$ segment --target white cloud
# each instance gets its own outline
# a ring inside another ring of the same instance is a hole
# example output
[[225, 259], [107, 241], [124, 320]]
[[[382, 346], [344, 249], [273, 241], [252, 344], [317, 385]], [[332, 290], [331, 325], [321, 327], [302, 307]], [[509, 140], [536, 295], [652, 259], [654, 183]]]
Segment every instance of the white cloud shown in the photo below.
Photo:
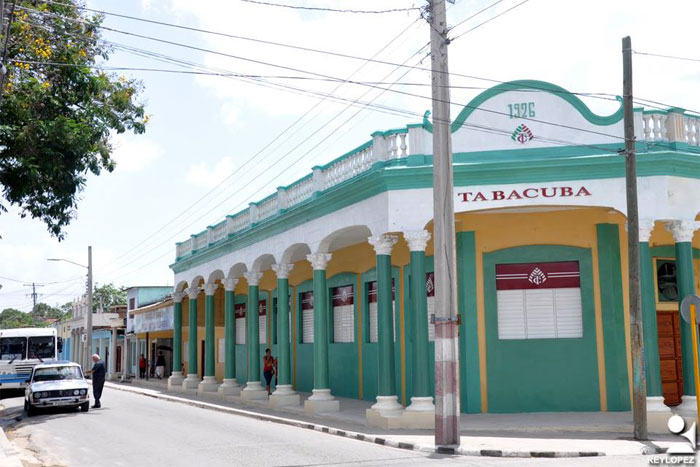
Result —
[[209, 188], [216, 186], [233, 172], [234, 168], [233, 159], [228, 156], [223, 158], [214, 166], [210, 170], [208, 162], [203, 161], [191, 166], [186, 173], [186, 181], [193, 185]]
[[114, 148], [113, 157], [117, 164], [117, 169], [132, 171], [138, 171], [147, 167], [155, 160], [164, 153], [159, 144], [145, 136], [139, 135], [118, 135], [113, 138], [113, 146]]
[[224, 102], [221, 106], [220, 112], [223, 123], [230, 126], [234, 126], [240, 123], [241, 110], [240, 106], [232, 102]]

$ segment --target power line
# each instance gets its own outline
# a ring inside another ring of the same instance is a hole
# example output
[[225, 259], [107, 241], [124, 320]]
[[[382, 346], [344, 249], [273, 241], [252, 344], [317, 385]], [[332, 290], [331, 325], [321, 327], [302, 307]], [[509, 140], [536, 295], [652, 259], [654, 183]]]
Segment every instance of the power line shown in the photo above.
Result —
[[450, 41], [454, 41], [467, 34], [494, 20], [504, 15], [518, 7], [528, 2], [530, 0], [523, 0], [523, 1], [508, 9], [489, 19], [483, 22], [460, 34]]
[[684, 61], [696, 62], [700, 62], [700, 59], [695, 58], [691, 58], [676, 56], [662, 54], [633, 51], [634, 54], [639, 55], [655, 57], [662, 58]]
[[400, 8], [381, 10], [362, 10], [340, 9], [317, 7], [309, 7], [294, 5], [282, 4], [267, 2], [256, 0], [239, 0], [243, 2], [266, 6], [279, 7], [298, 10], [319, 11], [342, 13], [367, 14], [378, 14], [402, 12], [406, 12], [420, 10], [418, 7]]

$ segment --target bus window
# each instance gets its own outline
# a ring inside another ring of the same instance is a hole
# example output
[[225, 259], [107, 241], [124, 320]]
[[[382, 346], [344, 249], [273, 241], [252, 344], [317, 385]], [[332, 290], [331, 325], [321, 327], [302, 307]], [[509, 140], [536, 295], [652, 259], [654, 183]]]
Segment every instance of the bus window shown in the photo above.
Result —
[[0, 339], [0, 359], [5, 360], [24, 359], [26, 352], [26, 337], [5, 337]]
[[29, 347], [28, 358], [38, 358], [42, 359], [55, 357], [55, 344], [53, 336], [38, 336], [34, 337], [29, 337]]

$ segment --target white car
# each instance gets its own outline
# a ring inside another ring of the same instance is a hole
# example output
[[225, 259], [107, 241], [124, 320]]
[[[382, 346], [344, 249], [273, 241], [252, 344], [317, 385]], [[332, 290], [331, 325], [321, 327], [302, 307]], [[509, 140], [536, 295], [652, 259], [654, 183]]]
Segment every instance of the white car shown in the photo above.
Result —
[[76, 363], [67, 361], [54, 361], [39, 364], [34, 367], [26, 386], [24, 408], [28, 416], [34, 415], [38, 409], [53, 407], [79, 407], [84, 412], [89, 411], [89, 388], [80, 365]]

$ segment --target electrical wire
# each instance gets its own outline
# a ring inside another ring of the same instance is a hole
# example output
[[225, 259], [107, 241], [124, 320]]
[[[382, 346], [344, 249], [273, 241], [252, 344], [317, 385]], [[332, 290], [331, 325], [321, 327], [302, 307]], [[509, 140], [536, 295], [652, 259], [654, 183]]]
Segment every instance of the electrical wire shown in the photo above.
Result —
[[679, 60], [681, 61], [700, 62], [700, 59], [669, 55], [653, 53], [641, 52], [633, 50], [632, 52], [637, 55], [640, 55], [661, 58]]
[[380, 14], [402, 12], [408, 12], [417, 10], [421, 10], [418, 7], [400, 8], [381, 10], [362, 10], [340, 9], [317, 7], [309, 7], [294, 5], [282, 4], [267, 2], [256, 0], [239, 0], [243, 2], [265, 6], [279, 7], [291, 9], [313, 11], [319, 11], [341, 13], [366, 14]]
[[523, 1], [508, 9], [481, 23], [449, 40], [452, 42], [475, 30], [488, 23], [502, 16], [524, 4], [530, 0], [523, 0]]

